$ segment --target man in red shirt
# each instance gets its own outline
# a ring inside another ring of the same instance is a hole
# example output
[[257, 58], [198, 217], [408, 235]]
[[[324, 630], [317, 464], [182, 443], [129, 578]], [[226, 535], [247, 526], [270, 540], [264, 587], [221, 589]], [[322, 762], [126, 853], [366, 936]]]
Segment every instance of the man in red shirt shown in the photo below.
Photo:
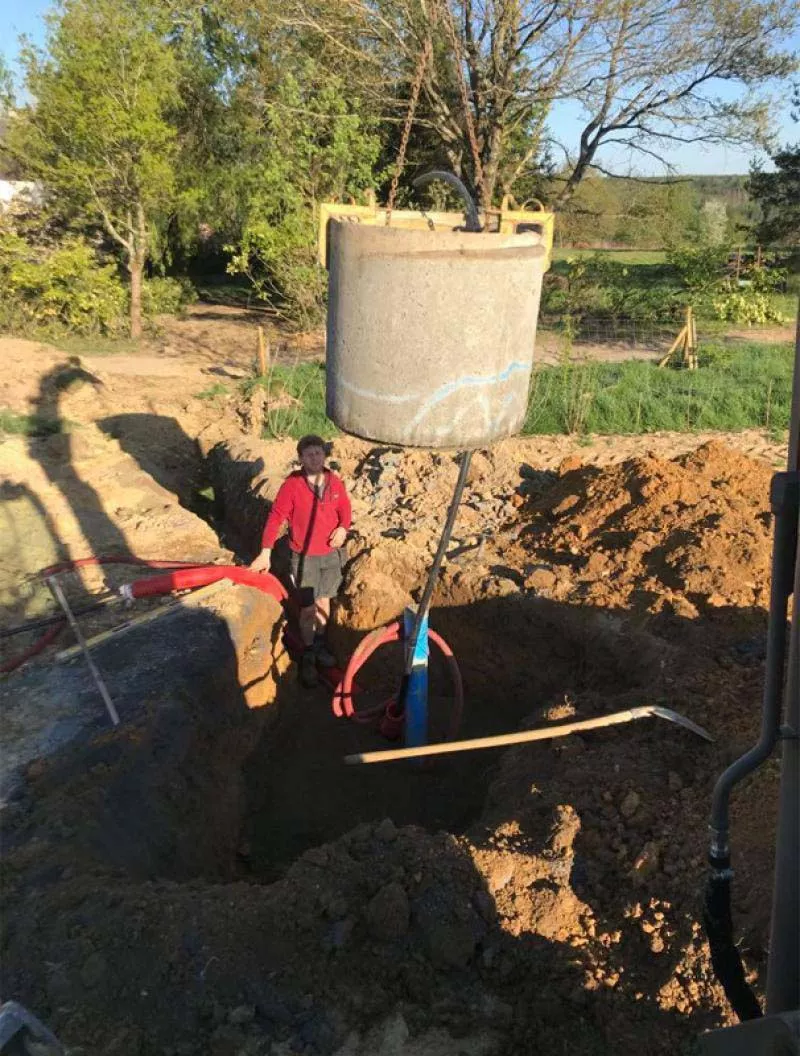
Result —
[[301, 660], [301, 679], [308, 687], [317, 683], [317, 664], [332, 667], [336, 660], [325, 647], [325, 632], [330, 614], [330, 601], [337, 593], [342, 582], [343, 548], [351, 522], [351, 506], [343, 481], [325, 466], [326, 454], [325, 442], [317, 435], [302, 437], [297, 446], [301, 469], [290, 474], [279, 489], [266, 522], [262, 539], [262, 550], [250, 566], [255, 571], [269, 571], [272, 549], [284, 524], [288, 523], [292, 579], [300, 594], [300, 630], [306, 650]]

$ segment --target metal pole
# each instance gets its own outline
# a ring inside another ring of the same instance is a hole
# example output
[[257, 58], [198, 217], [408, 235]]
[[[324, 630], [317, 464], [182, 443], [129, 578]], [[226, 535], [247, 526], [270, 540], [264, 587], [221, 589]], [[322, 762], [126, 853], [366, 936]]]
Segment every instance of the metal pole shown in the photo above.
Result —
[[55, 577], [47, 577], [47, 583], [51, 591], [63, 610], [81, 648], [91, 673], [106, 707], [109, 715], [114, 726], [119, 725], [120, 721], [117, 711], [101, 675], [88, 649], [86, 642], [61, 588]]
[[[781, 774], [770, 946], [768, 962], [766, 1003], [768, 1014], [800, 1009], [800, 611], [800, 547], [795, 553], [794, 602], [790, 639], [782, 749]], [[789, 472], [800, 472], [800, 316], [799, 312], [796, 339], [793, 396], [788, 465]], [[798, 536], [800, 540], [800, 514], [798, 520]]]
[[407, 646], [405, 670], [406, 675], [410, 674], [413, 659], [422, 623], [427, 616], [440, 569], [450, 538], [467, 478], [472, 455], [472, 450], [462, 451], [459, 473], [446, 520], [417, 611], [417, 615], [411, 635], [407, 640]]
[[731, 793], [736, 785], [766, 761], [776, 747], [780, 734], [786, 649], [786, 621], [794, 571], [794, 550], [796, 546], [797, 507], [793, 485], [787, 474], [774, 475], [771, 492], [771, 505], [774, 518], [774, 532], [767, 651], [760, 738], [756, 745], [728, 767], [718, 779], [713, 790], [710, 825], [711, 833], [710, 857], [714, 869], [724, 871], [730, 870], [729, 813]]

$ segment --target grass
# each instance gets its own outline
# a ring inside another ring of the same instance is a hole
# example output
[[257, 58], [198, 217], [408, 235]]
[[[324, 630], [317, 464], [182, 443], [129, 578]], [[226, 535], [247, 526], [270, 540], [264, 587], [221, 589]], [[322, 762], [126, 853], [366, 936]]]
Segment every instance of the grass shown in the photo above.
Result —
[[307, 434], [315, 434], [329, 440], [339, 433], [325, 413], [325, 364], [317, 362], [299, 363], [294, 366], [273, 366], [266, 376], [245, 383], [245, 388], [249, 393], [256, 384], [266, 388], [269, 399], [264, 430], [264, 437], [276, 437], [289, 436], [295, 439]]
[[611, 249], [573, 249], [553, 247], [552, 255], [554, 261], [565, 261], [569, 258], [591, 257], [598, 253], [620, 263], [635, 264], [661, 264], [666, 262], [666, 255], [663, 250]]
[[756, 427], [776, 431], [789, 427], [793, 352], [790, 345], [744, 344], [740, 346], [706, 345], [700, 352], [701, 367], [697, 372], [678, 369], [660, 369], [652, 362], [568, 364], [539, 369], [534, 375], [526, 420], [522, 431], [527, 434], [560, 434], [639, 435], [658, 431], [739, 430]]
[[[689, 432], [703, 430], [738, 431], [750, 428], [765, 429], [779, 436], [789, 425], [793, 355], [791, 344], [746, 344], [736, 345], [710, 344], [700, 348], [700, 370], [659, 369], [655, 363], [636, 361], [613, 363], [564, 364], [540, 368], [534, 373], [523, 434], [614, 435], [637, 435], [660, 431]], [[338, 432], [325, 413], [325, 366], [318, 363], [302, 363], [292, 367], [276, 367], [268, 377], [246, 383], [251, 390], [256, 383], [267, 387], [276, 406], [268, 411], [265, 437], [289, 436], [295, 438], [311, 432], [332, 439]]]
[[195, 394], [196, 399], [210, 400], [220, 396], [227, 395], [229, 391], [227, 386], [221, 382], [216, 382], [208, 388]]
[[796, 320], [798, 315], [798, 292], [788, 292], [784, 293], [773, 294], [772, 299], [776, 306], [783, 316], [787, 325], [793, 324]]
[[4, 434], [20, 435], [28, 437], [48, 436], [62, 431], [65, 423], [59, 420], [44, 419], [30, 415], [20, 415], [7, 409], [0, 409], [0, 436]]

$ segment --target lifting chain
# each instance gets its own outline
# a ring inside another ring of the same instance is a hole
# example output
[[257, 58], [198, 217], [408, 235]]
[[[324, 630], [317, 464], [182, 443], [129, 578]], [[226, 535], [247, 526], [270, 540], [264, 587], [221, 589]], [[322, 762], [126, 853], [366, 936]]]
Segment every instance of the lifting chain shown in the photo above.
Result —
[[426, 39], [419, 59], [417, 69], [412, 84], [409, 103], [397, 156], [396, 168], [392, 180], [386, 207], [386, 226], [390, 226], [391, 216], [395, 204], [399, 181], [405, 164], [405, 159], [412, 126], [426, 69], [433, 52], [432, 39], [430, 33]]
[[463, 54], [458, 36], [452, 11], [448, 0], [439, 0], [443, 14], [443, 18], [453, 52], [464, 115], [465, 124], [473, 160], [475, 181], [475, 187], [478, 192], [478, 207], [482, 204], [481, 200], [483, 196], [483, 170], [472, 111], [470, 106], [469, 91], [464, 71]]
[[[434, 12], [439, 6], [443, 13], [443, 19], [453, 53], [467, 134], [472, 155], [476, 188], [482, 198], [483, 170], [463, 62], [463, 55], [450, 5], [448, 0], [439, 0], [433, 6]], [[426, 69], [433, 56], [432, 28], [439, 18], [432, 17], [431, 26], [422, 49], [411, 88], [407, 113], [405, 119], [394, 172], [387, 201], [385, 224], [389, 226], [396, 199], [400, 177], [404, 169], [408, 145]]]

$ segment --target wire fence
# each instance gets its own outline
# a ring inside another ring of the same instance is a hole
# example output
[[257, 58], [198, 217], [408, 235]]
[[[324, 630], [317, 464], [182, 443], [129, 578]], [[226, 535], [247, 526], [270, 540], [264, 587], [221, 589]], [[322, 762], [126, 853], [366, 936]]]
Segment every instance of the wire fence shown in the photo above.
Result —
[[[686, 323], [685, 310], [679, 310], [670, 316], [653, 319], [616, 315], [561, 316], [544, 314], [540, 320], [540, 330], [556, 334], [564, 343], [602, 345], [627, 347], [633, 350], [658, 352], [667, 350], [673, 343]], [[744, 331], [758, 341], [760, 334], [768, 334], [774, 331], [776, 323], [770, 324], [736, 327], [728, 323], [717, 323], [701, 319], [696, 325], [697, 338], [701, 342], [720, 340], [731, 330]]]
[[657, 351], [672, 344], [685, 322], [683, 314], [676, 314], [674, 318], [654, 320], [614, 315], [570, 316], [544, 316], [541, 321], [542, 329], [554, 332], [565, 340], [580, 344], [602, 344], [627, 346], [633, 349]]

